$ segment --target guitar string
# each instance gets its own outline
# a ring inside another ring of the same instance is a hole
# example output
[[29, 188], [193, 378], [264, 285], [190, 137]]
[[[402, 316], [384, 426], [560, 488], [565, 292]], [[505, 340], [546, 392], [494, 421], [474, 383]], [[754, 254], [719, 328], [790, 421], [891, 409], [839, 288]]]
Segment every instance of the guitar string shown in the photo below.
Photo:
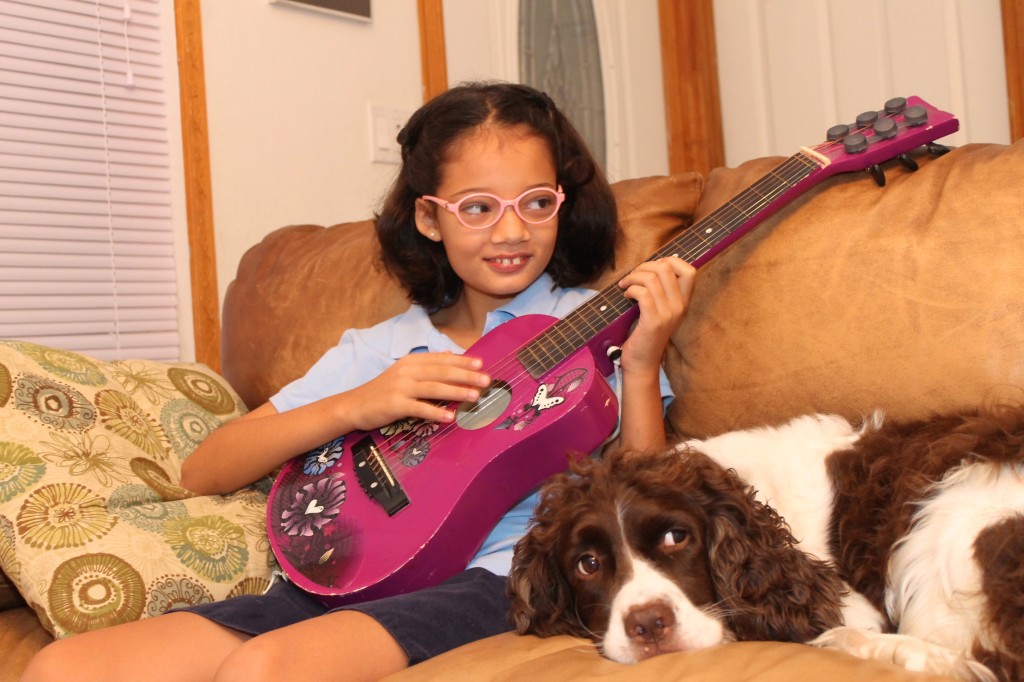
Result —
[[[724, 236], [728, 236], [784, 193], [794, 188], [796, 182], [804, 180], [820, 165], [809, 159], [804, 163], [799, 153], [769, 173], [763, 180], [771, 180], [772, 176], [782, 177], [782, 184], [777, 184], [768, 192], [758, 192], [761, 181], [754, 183], [746, 192], [747, 201], [731, 200], [710, 215], [707, 220], [717, 226], [703, 231], [699, 230], [700, 225], [693, 226], [679, 239], [675, 240], [661, 251], [682, 252], [684, 257], [692, 254], [694, 246], [714, 248]], [[588, 316], [580, 314], [579, 310], [593, 308], [596, 303], [602, 311], [611, 310], [615, 319], [635, 304], [621, 295], [621, 289], [605, 290], [603, 296], [573, 311], [565, 318], [539, 333], [534, 339], [515, 351], [518, 362], [512, 364], [511, 353], [487, 368], [492, 375], [497, 374], [503, 379], [509, 379], [502, 370], [522, 364], [519, 354], [545, 339], [551, 340], [553, 336], [561, 336], [566, 343], [554, 342], [554, 350], [548, 350], [547, 355], [555, 355], [554, 361], [542, 362], [542, 367], [551, 366], [581, 348], [579, 327], [595, 325], [601, 331], [608, 325], [597, 321], [587, 322]], [[440, 445], [448, 434], [454, 431], [451, 424], [443, 424], [426, 437], [435, 445]], [[520, 370], [511, 377], [510, 386], [534, 378], [528, 371]], [[413, 435], [407, 431], [384, 440], [383, 444], [390, 453], [389, 446]], [[477, 403], [478, 409], [487, 409], [494, 400], [505, 399], [503, 394]], [[607, 303], [601, 303], [613, 291], [620, 300]], [[410, 432], [427, 423], [421, 420], [410, 425]], [[386, 454], [387, 460], [401, 459], [402, 453]], [[725, 220], [718, 220], [719, 215], [734, 212]], [[567, 326], [576, 338], [568, 337], [564, 331]], [[573, 320], [574, 315], [588, 324], [581, 325]], [[757, 195], [754, 203], [748, 207], [750, 195]], [[794, 165], [798, 170], [794, 174]]]
[[[719, 235], [728, 236], [780, 196], [794, 187], [793, 179], [799, 182], [821, 167], [819, 163], [798, 152], [752, 185], [744, 192], [758, 195], [750, 207], [739, 208], [735, 199], [729, 201], [671, 243], [672, 251], [681, 251], [690, 256], [695, 248], [707, 246], [710, 241], [713, 247], [720, 240]], [[542, 337], [561, 332], [563, 326], [577, 327], [571, 320], [572, 316], [580, 316], [583, 309], [591, 307], [610, 295], [616, 295], [619, 300], [602, 304], [615, 313], [615, 320], [635, 304], [621, 295], [622, 290], [617, 287], [609, 287], [559, 321], [540, 332], [529, 341], [484, 369], [493, 376], [500, 375], [512, 389], [522, 382], [533, 379], [532, 375], [523, 369], [523, 364], [515, 354], [538, 342]], [[414, 420], [405, 431], [383, 438], [378, 445], [386, 450], [382, 454], [387, 464], [402, 460], [404, 454], [393, 450], [393, 445], [413, 436], [415, 429], [434, 422]], [[440, 424], [435, 431], [426, 436], [432, 445], [439, 446], [448, 435], [463, 430], [455, 423]], [[554, 346], [560, 356], [555, 364], [585, 345], [568, 338], [563, 346]], [[782, 183], [768, 192], [757, 192], [757, 186], [771, 180], [773, 176], [781, 177]], [[717, 227], [700, 235], [693, 229], [706, 222], [714, 222]], [[733, 215], [725, 221], [714, 219], [719, 213], [729, 213]], [[485, 408], [500, 396], [496, 396], [478, 404]], [[518, 369], [510, 376], [504, 376], [504, 370], [509, 368]], [[608, 324], [597, 324], [598, 331], [605, 329]]]
[[[691, 245], [681, 244], [679, 238], [664, 246], [653, 256], [648, 260], [653, 260], [664, 255], [674, 254], [679, 255], [679, 246], [683, 246], [683, 257], [689, 256], [693, 252], [691, 248], [695, 240], [699, 242], [697, 246], [709, 245], [703, 253], [698, 253], [698, 257], [702, 257], [715, 248], [719, 246], [722, 240], [715, 230], [710, 229], [702, 231], [698, 229], [701, 223], [692, 226], [681, 238], [690, 240]], [[737, 201], [732, 199], [706, 218], [705, 221], [713, 221], [719, 213], [737, 209], [742, 214], [740, 218], [746, 223], [747, 212], [756, 215], [765, 206], [757, 204], [751, 208], [745, 207], [737, 207]], [[559, 333], [564, 326], [575, 328], [571, 320], [572, 315], [578, 311], [574, 311], [544, 332], [546, 333]], [[757, 191], [764, 182], [768, 181], [771, 175], [776, 174], [780, 166], [753, 184], [748, 190]], [[814, 149], [819, 150], [840, 146], [841, 141], [828, 141], [818, 145]], [[595, 329], [587, 330], [596, 333], [607, 327], [609, 320], [600, 320]], [[727, 236], [737, 232], [738, 228], [726, 225]], [[764, 196], [767, 201], [773, 202], [778, 198], [778, 194]], [[884, 116], [892, 119], [900, 113]], [[627, 302], [625, 310], [632, 306], [632, 302]], [[867, 128], [867, 125], [855, 130], [858, 132]], [[612, 309], [616, 313], [622, 313], [621, 309]], [[622, 290], [616, 290], [615, 294], [620, 294]], [[819, 166], [811, 160], [815, 165], [811, 170]], [[564, 359], [565, 353], [558, 360]], [[899, 128], [899, 122], [897, 122], [897, 133]], [[807, 177], [798, 179], [801, 181]], [[789, 189], [793, 189], [794, 183]]]
[[[719, 227], [725, 227], [726, 237], [738, 231], [738, 226], [724, 225], [715, 219], [718, 214], [733, 210], [738, 211], [741, 215], [737, 217], [745, 224], [748, 218], [758, 213], [765, 207], [765, 203], [772, 203], [780, 196], [773, 191], [769, 194], [764, 194], [759, 202], [752, 207], [743, 206], [737, 203], [735, 199], [728, 202], [698, 224], [694, 225], [681, 236], [661, 248], [650, 260], [681, 251], [678, 246], [683, 246], [683, 257], [690, 255], [695, 241], [697, 246], [710, 246], [697, 256], [701, 257], [719, 245], [723, 239], [719, 236], [720, 230], [716, 231], [712, 229], [702, 231], [698, 229], [705, 220], [719, 222]], [[562, 329], [567, 326], [575, 330], [580, 326], [573, 323], [572, 317], [588, 306], [582, 306], [543, 332], [541, 336], [562, 333]], [[783, 164], [756, 182], [748, 190], [756, 193], [772, 175], [778, 175], [778, 171], [787, 164]], [[812, 171], [820, 167], [814, 159], [809, 159], [810, 171], [803, 177], [797, 177], [785, 191], [793, 189], [797, 182], [805, 180]], [[591, 317], [595, 322], [588, 331], [592, 333], [588, 338], [607, 327], [609, 320], [595, 320]], [[815, 149], [820, 150], [839, 146], [842, 141], [828, 141], [818, 145]], [[577, 339], [568, 339], [573, 353], [580, 343]], [[625, 309], [613, 309], [613, 312], [619, 314], [634, 304], [627, 300]], [[556, 359], [554, 365], [568, 355], [564, 353]], [[614, 288], [614, 294], [621, 297], [621, 289]], [[790, 160], [799, 159], [801, 155], [797, 154]], [[783, 178], [783, 182], [789, 182], [791, 178]], [[584, 323], [588, 320], [587, 316], [582, 316]], [[691, 244], [680, 243], [688, 239]], [[889, 119], [899, 114], [890, 114]], [[867, 128], [863, 125], [858, 131]], [[612, 321], [619, 316], [614, 314]], [[525, 349], [534, 343], [522, 347]]]
[[[682, 258], [696, 253], [699, 258], [713, 249], [784, 194], [819, 170], [824, 168], [819, 161], [800, 151], [787, 159], [750, 185], [740, 195], [729, 200], [657, 251], [649, 260], [682, 252]], [[610, 322], [594, 322], [595, 329], [590, 329], [589, 339], [604, 329], [636, 304], [625, 297], [616, 285], [605, 289], [535, 336], [484, 369], [492, 377], [500, 375], [512, 389], [524, 381], [535, 380], [517, 355], [551, 334], [561, 334], [565, 340], [564, 346], [553, 346], [561, 357], [545, 371], [586, 345], [567, 337], [561, 330], [568, 325], [580, 338], [579, 325], [572, 322], [575, 317], [582, 317], [587, 326], [591, 325], [584, 313], [599, 303], [614, 314]], [[415, 436], [416, 429], [437, 422], [421, 419], [410, 420], [407, 429], [381, 439], [377, 446], [388, 465], [404, 459], [404, 453], [394, 450], [394, 445]], [[438, 447], [449, 434], [464, 430], [455, 421], [439, 425], [437, 429], [423, 437]], [[808, 148], [827, 155], [842, 145], [842, 140], [822, 142]], [[750, 206], [738, 205], [737, 201], [752, 193], [758, 196]], [[485, 409], [503, 396], [496, 395], [476, 404]], [[757, 191], [774, 179], [782, 180], [774, 188], [766, 192]], [[719, 214], [732, 212], [732, 216], [724, 222], [718, 219]], [[717, 226], [704, 231], [696, 229], [709, 222]], [[911, 126], [897, 122], [897, 134], [892, 139], [899, 136], [900, 130]], [[850, 134], [867, 130], [870, 126], [865, 125], [851, 130]], [[504, 370], [519, 367], [510, 377], [504, 376]], [[796, 173], [793, 177], [783, 176], [785, 172]], [[614, 295], [616, 301], [604, 301]], [[885, 115], [893, 119], [900, 114]]]
[[[747, 188], [743, 195], [756, 194], [757, 198], [750, 207], [736, 200], [744, 197], [731, 199], [656, 253], [650, 260], [672, 253], [683, 252], [684, 257], [692, 255], [695, 247], [707, 247], [705, 254], [789, 190], [823, 167], [815, 160], [799, 153], [791, 157]], [[501, 375], [507, 367], [523, 366], [518, 356], [513, 361], [513, 353], [517, 354], [538, 343], [541, 338], [562, 333], [562, 328], [568, 326], [579, 336], [578, 325], [572, 322], [572, 316], [588, 318], [580, 313], [585, 308], [589, 308], [611, 293], [618, 294], [621, 300], [603, 305], [602, 310], [608, 309], [615, 313], [615, 320], [635, 304], [621, 295], [622, 289], [607, 289], [538, 334], [532, 339], [487, 368], [488, 373]], [[393, 452], [393, 444], [413, 436], [416, 428], [431, 423], [426, 420], [414, 420], [407, 430], [382, 439], [380, 445], [386, 448], [385, 460], [390, 463], [402, 460], [402, 452]], [[577, 340], [567, 338], [564, 346], [555, 346], [558, 357], [556, 364], [585, 345]], [[433, 432], [425, 436], [434, 445], [440, 445], [456, 424], [442, 424]], [[511, 388], [534, 377], [528, 372], [521, 369], [508, 382]], [[759, 192], [760, 186], [774, 177], [780, 177], [783, 184], [777, 185], [767, 192]], [[486, 397], [482, 403], [476, 403], [482, 410], [504, 396]], [[813, 147], [817, 151], [838, 146], [839, 142], [831, 141]], [[733, 215], [724, 222], [717, 219], [718, 214], [732, 211]], [[713, 222], [717, 227], [703, 231], [697, 230], [706, 222]], [[605, 329], [608, 324], [596, 323], [597, 331]], [[624, 299], [626, 308], [620, 310]]]

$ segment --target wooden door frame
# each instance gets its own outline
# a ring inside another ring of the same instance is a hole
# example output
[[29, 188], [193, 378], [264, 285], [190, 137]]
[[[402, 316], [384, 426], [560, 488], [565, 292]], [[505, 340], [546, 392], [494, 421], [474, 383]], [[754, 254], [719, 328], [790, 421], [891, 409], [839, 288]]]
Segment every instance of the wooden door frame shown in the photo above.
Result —
[[1001, 0], [1001, 12], [1003, 31], [1005, 64], [1010, 124], [1010, 140], [1014, 141], [1024, 138], [1024, 0]]
[[695, 0], [684, 2], [677, 0], [659, 0], [658, 5], [670, 173], [696, 171], [705, 174], [725, 163], [724, 138], [722, 122], [712, 0]]
[[196, 359], [219, 373], [221, 336], [219, 299], [215, 250], [207, 117], [200, 7], [200, 0], [174, 0], [178, 63], [187, 226], [189, 249], [193, 329]]
[[[658, 4], [669, 153], [669, 169], [672, 173], [693, 170], [705, 173], [724, 164], [724, 142], [722, 129], [712, 6], [712, 0], [659, 0]], [[425, 101], [447, 89], [445, 41], [443, 30], [443, 0], [418, 0], [424, 92]]]
[[[200, 0], [174, 0], [178, 55], [187, 214], [196, 359], [219, 371], [220, 361], [220, 323], [212, 203], [200, 9]], [[712, 0], [658, 0], [669, 146], [670, 173], [691, 170], [705, 172], [725, 163], [718, 87]], [[1001, 0], [1011, 140], [1024, 139], [1024, 0]], [[424, 101], [447, 89], [447, 72], [443, 18], [443, 0], [417, 0], [420, 36]]]

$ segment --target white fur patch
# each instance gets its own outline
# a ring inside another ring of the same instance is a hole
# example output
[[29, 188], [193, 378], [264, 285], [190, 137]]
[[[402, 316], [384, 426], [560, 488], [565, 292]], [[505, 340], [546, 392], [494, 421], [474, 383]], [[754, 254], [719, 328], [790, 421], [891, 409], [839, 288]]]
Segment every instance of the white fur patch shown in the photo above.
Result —
[[984, 626], [980, 618], [983, 597], [980, 591], [980, 571], [973, 557], [973, 542], [983, 529], [1008, 517], [1024, 513], [1024, 470], [976, 463], [952, 471], [935, 486], [932, 495], [922, 503], [912, 522], [912, 532], [898, 543], [890, 559], [886, 605], [893, 618], [900, 623], [900, 631], [958, 651], [969, 652], [975, 638], [988, 648], [1001, 648]]
[[[802, 551], [823, 560], [833, 560], [829, 547], [828, 533], [834, 491], [825, 467], [826, 460], [833, 453], [851, 448], [862, 435], [845, 419], [832, 415], [809, 415], [796, 418], [778, 427], [766, 427], [726, 433], [704, 441], [688, 441], [688, 445], [706, 454], [723, 467], [734, 469], [737, 474], [755, 487], [759, 501], [768, 504], [786, 520]], [[876, 413], [869, 424], [875, 425], [882, 417]]]
[[944, 675], [957, 679], [975, 682], [996, 682], [995, 676], [985, 667], [946, 648], [906, 634], [886, 634], [862, 630], [851, 627], [837, 627], [824, 633], [809, 644], [817, 647], [840, 650], [863, 659], [871, 659], [885, 661], [909, 670]]
[[602, 645], [603, 652], [608, 658], [623, 663], [634, 663], [648, 657], [643, 651], [626, 633], [625, 620], [631, 608], [660, 601], [671, 606], [676, 623], [670, 634], [660, 646], [660, 653], [705, 648], [727, 641], [726, 631], [721, 622], [694, 605], [676, 583], [659, 571], [651, 564], [629, 552], [629, 565], [620, 568], [630, 571], [631, 575], [616, 594], [611, 605], [608, 630]]

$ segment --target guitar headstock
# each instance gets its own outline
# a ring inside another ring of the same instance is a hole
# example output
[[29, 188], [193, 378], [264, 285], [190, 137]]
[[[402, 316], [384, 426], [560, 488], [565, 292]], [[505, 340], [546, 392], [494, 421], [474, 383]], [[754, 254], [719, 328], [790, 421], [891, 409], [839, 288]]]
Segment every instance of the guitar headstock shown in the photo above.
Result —
[[902, 156], [911, 150], [958, 131], [959, 123], [953, 114], [935, 108], [915, 95], [907, 98], [899, 97], [889, 100], [881, 111], [867, 111], [859, 115], [854, 123], [836, 125], [828, 130], [826, 142], [800, 150], [816, 160], [822, 167], [822, 171], [829, 175], [858, 170], [868, 170], [885, 161]]

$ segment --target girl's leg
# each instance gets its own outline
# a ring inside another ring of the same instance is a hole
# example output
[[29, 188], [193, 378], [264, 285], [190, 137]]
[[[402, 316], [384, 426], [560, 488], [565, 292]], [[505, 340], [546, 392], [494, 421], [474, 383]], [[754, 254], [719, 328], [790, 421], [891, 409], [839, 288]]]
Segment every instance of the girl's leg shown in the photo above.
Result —
[[224, 660], [250, 637], [221, 626], [201, 616], [184, 612], [177, 612], [82, 634], [59, 640], [43, 648], [31, 661], [20, 682], [51, 682], [62, 680], [109, 682], [113, 680], [143, 680], [157, 682], [212, 680]]
[[216, 678], [217, 682], [245, 682], [278, 681], [287, 679], [327, 681], [336, 680], [354, 681], [376, 680], [408, 667], [408, 659], [404, 651], [386, 629], [370, 616], [357, 611], [336, 611], [272, 631], [249, 640], [228, 655]]
[[218, 682], [259, 682], [263, 680], [375, 680], [408, 667], [411, 658], [413, 663], [473, 641], [509, 630], [506, 578], [476, 567], [464, 572], [439, 585], [408, 593], [364, 603], [350, 610], [337, 610], [291, 624], [250, 639], [228, 657], [216, 678]]

